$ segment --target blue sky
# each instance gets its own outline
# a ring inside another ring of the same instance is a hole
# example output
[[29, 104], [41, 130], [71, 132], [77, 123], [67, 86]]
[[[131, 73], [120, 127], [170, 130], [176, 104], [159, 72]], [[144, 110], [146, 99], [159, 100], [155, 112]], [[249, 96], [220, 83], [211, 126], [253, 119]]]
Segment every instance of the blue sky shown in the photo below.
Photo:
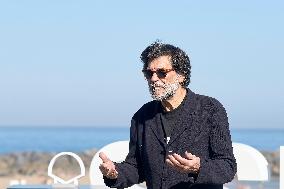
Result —
[[151, 99], [145, 82], [141, 72], [142, 64], [138, 58], [145, 47], [157, 39], [179, 46], [189, 54], [192, 64], [192, 82], [189, 86], [194, 92], [217, 98], [226, 107], [231, 128], [269, 128], [273, 127], [284, 128], [284, 78], [283, 74], [284, 66], [284, 27], [283, 23], [284, 13], [284, 1], [203, 1], [104, 1], [15, 1], [0, 1], [0, 126], [129, 126], [131, 116], [145, 103]]

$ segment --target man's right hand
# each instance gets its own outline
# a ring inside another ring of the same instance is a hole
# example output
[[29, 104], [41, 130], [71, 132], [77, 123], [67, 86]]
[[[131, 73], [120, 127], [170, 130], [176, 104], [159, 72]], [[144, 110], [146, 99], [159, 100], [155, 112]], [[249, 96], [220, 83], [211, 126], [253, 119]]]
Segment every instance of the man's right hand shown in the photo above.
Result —
[[99, 156], [102, 159], [103, 163], [99, 166], [100, 170], [104, 176], [105, 176], [110, 179], [116, 179], [118, 177], [118, 173], [115, 168], [115, 164], [102, 152], [101, 153], [100, 151]]

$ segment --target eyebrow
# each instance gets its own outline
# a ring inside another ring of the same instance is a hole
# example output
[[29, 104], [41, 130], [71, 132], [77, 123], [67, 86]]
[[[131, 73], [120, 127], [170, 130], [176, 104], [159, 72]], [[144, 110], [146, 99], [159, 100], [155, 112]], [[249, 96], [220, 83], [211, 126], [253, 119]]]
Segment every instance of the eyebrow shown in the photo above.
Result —
[[[155, 70], [159, 69], [162, 70], [174, 70], [173, 66], [172, 68], [156, 68]], [[150, 70], [152, 70], [148, 67], [145, 69]]]

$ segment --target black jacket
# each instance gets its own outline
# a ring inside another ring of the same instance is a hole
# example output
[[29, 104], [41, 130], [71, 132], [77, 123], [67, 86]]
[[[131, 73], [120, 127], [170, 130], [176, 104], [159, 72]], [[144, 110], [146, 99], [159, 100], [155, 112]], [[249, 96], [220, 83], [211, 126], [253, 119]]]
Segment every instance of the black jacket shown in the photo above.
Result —
[[[223, 184], [231, 181], [236, 173], [236, 161], [233, 154], [231, 138], [229, 128], [228, 120], [225, 109], [220, 102], [213, 98], [196, 94], [187, 89], [187, 95], [182, 106], [182, 113], [178, 115], [176, 124], [170, 140], [167, 145], [164, 139], [164, 135], [160, 120], [161, 108], [160, 102], [156, 101], [149, 102], [140, 108], [134, 115], [131, 122], [129, 152], [124, 162], [115, 164], [119, 174], [117, 179], [108, 179], [104, 177], [106, 185], [110, 187], [121, 188], [125, 188], [137, 183], [145, 181], [148, 189], [161, 189], [171, 188], [176, 189], [183, 188], [181, 189], [189, 188], [194, 189], [198, 188], [203, 189], [223, 189]], [[199, 174], [192, 174], [180, 173], [168, 166], [165, 162], [166, 157], [171, 151], [184, 156], [185, 150], [201, 158], [201, 165]]]

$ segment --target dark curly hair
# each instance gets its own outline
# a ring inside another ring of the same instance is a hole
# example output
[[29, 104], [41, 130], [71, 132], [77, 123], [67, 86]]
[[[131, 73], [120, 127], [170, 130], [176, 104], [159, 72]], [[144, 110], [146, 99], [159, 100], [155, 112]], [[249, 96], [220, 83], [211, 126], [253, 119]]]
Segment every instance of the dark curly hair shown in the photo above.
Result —
[[190, 61], [188, 56], [184, 51], [179, 48], [169, 44], [164, 44], [159, 41], [156, 41], [147, 47], [141, 54], [140, 58], [143, 63], [144, 63], [143, 68], [144, 69], [146, 69], [149, 63], [155, 59], [158, 58], [162, 56], [170, 56], [171, 63], [174, 70], [179, 74], [183, 75], [185, 78], [183, 82], [181, 84], [183, 88], [187, 87], [190, 82], [191, 68]]

